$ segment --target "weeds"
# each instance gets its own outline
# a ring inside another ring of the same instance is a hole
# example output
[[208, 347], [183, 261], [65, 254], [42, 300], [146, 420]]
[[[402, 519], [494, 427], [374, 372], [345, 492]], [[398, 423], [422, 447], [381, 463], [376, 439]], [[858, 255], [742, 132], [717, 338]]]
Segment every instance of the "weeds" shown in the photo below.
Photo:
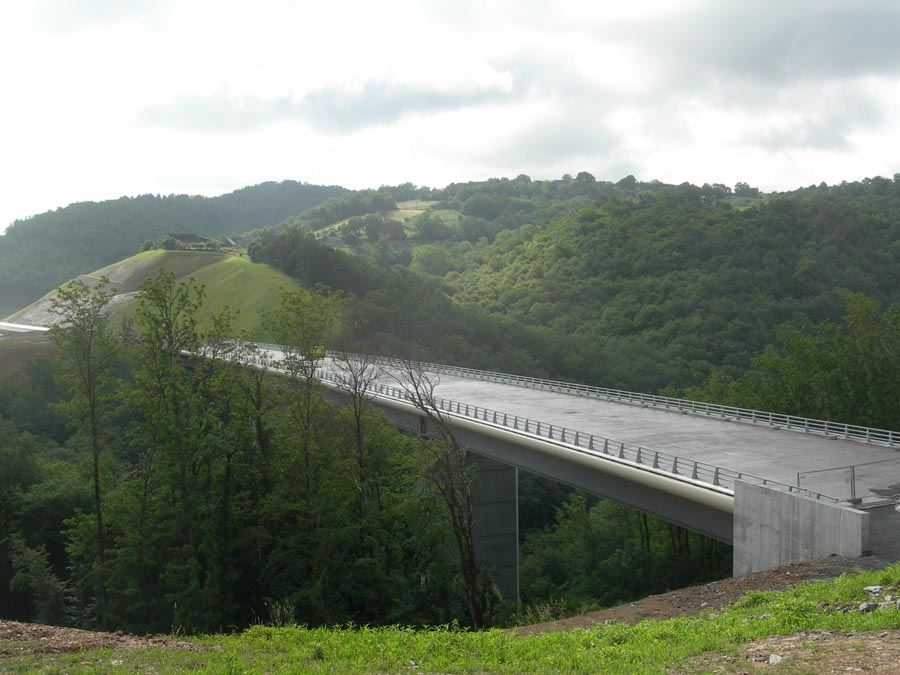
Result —
[[[403, 627], [377, 628], [355, 626], [312, 629], [293, 625], [256, 626], [234, 636], [213, 636], [196, 641], [202, 646], [203, 673], [240, 673], [244, 675], [298, 675], [302, 673], [336, 672], [349, 674], [376, 673], [618, 673], [660, 675], [703, 653], [736, 654], [738, 647], [753, 639], [808, 630], [868, 631], [900, 628], [900, 609], [883, 608], [868, 612], [842, 612], [829, 609], [843, 603], [866, 600], [865, 587], [873, 584], [894, 585], [900, 577], [900, 563], [886, 570], [798, 586], [782, 593], [752, 593], [717, 615], [659, 621], [646, 620], [634, 626], [615, 623], [584, 630], [523, 636], [497, 630], [473, 632], [447, 627], [418, 630]], [[131, 651], [115, 670], [120, 675], [154, 672], [179, 673], [196, 672], [198, 653], [155, 649]], [[9, 656], [0, 661], [0, 673], [69, 673], [79, 675], [98, 672], [88, 665], [94, 652], [86, 651], [67, 661], [61, 671], [58, 655]], [[560, 602], [530, 609], [533, 617], [543, 619], [555, 616], [562, 608]], [[290, 618], [287, 611], [276, 614], [284, 619]], [[14, 646], [3, 651], [15, 655]]]
[[265, 604], [269, 614], [269, 621], [268, 625], [276, 627], [284, 627], [296, 624], [295, 612], [295, 608], [293, 604], [285, 600]]
[[562, 599], [553, 599], [548, 602], [527, 606], [522, 613], [517, 622], [520, 625], [530, 625], [554, 621], [568, 616], [566, 600]]

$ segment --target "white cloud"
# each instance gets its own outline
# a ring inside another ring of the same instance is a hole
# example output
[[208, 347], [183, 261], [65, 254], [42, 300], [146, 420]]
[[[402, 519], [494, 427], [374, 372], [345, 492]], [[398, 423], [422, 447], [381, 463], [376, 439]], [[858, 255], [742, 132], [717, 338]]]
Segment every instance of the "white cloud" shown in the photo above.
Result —
[[674, 182], [751, 182], [767, 189], [788, 189], [812, 183], [895, 173], [900, 121], [900, 9], [893, 0], [721, 3], [704, 0], [615, 3], [586, 0], [429, 3], [395, 0], [380, 3], [322, 0], [217, 1], [11, 0], [0, 5], [0, 92], [0, 146], [2, 150], [0, 224], [75, 201], [151, 192], [219, 193], [264, 180], [294, 179], [359, 187], [406, 181], [430, 185], [523, 173], [544, 178], [586, 170], [601, 179], [618, 180], [625, 173]]

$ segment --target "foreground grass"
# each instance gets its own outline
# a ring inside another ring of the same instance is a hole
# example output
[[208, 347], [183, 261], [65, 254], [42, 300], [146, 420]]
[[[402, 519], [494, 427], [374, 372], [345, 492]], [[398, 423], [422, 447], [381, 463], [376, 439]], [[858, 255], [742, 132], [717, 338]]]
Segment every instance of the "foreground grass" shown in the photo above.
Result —
[[255, 627], [237, 635], [204, 637], [194, 640], [198, 651], [162, 649], [83, 651], [75, 654], [8, 657], [0, 661], [0, 673], [83, 674], [115, 672], [124, 675], [143, 673], [198, 673], [210, 675], [296, 675], [302, 673], [595, 673], [661, 674], [692, 656], [710, 651], [728, 652], [751, 639], [808, 630], [862, 631], [900, 628], [900, 609], [881, 609], [867, 613], [834, 611], [833, 606], [866, 601], [865, 586], [878, 584], [896, 589], [900, 584], [900, 563], [882, 571], [842, 577], [834, 581], [805, 584], [782, 593], [751, 593], [719, 614], [659, 621], [645, 621], [637, 625], [609, 624], [585, 630], [524, 636], [498, 630], [476, 633], [437, 628], [428, 630], [355, 627], [322, 629]]

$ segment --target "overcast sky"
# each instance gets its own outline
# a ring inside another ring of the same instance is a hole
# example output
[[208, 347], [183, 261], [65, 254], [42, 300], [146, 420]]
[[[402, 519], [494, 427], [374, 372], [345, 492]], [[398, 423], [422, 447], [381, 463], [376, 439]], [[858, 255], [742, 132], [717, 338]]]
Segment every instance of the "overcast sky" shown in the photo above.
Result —
[[900, 3], [896, 0], [674, 0], [670, 1], [540, 0], [342, 1], [268, 0], [3, 0], [0, 4], [0, 230], [12, 220], [80, 201], [150, 193], [219, 194], [262, 181], [287, 179], [360, 188], [407, 182], [430, 186], [525, 173], [537, 179], [588, 171], [603, 181], [630, 175], [667, 182], [747, 182], [768, 191], [900, 172]]

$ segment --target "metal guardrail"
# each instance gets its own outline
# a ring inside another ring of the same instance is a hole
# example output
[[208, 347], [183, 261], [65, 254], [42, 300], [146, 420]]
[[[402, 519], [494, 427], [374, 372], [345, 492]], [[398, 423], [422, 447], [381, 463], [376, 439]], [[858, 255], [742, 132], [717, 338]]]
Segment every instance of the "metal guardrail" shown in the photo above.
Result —
[[852, 502], [857, 502], [857, 476], [858, 472], [873, 473], [883, 476], [900, 476], [896, 469], [892, 471], [880, 471], [881, 467], [895, 467], [900, 468], [900, 458], [875, 461], [825, 469], [813, 470], [797, 473], [797, 485], [801, 486], [805, 483], [809, 484], [817, 480], [821, 483], [829, 481], [834, 482], [836, 477], [839, 482], [842, 476], [849, 490], [848, 498]]
[[[766, 424], [773, 428], [840, 438], [851, 441], [882, 444], [892, 448], [900, 445], [900, 431], [884, 430], [776, 413], [647, 394], [643, 394], [599, 387], [467, 368], [422, 362], [414, 362], [415, 366], [429, 371], [450, 374], [462, 377], [600, 399], [612, 402], [634, 404], [689, 414], [753, 423]], [[367, 357], [371, 360], [394, 366], [403, 361], [384, 357]], [[355, 354], [345, 354], [351, 358], [363, 358]]]
[[[732, 492], [737, 480], [769, 487], [819, 500], [841, 502], [837, 497], [798, 486], [682, 457], [668, 453], [491, 409], [436, 397], [434, 403], [441, 412], [500, 427], [513, 432], [540, 438], [565, 445], [570, 449], [613, 461], [627, 461], [640, 468], [669, 474], [680, 479], [686, 478]], [[596, 388], [500, 374], [428, 363], [412, 362], [412, 366], [435, 372], [450, 372], [457, 374], [462, 371], [490, 376], [490, 381], [508, 383], [505, 378], [546, 383], [565, 387], [572, 387], [580, 390], [613, 391]], [[359, 359], [395, 368], [411, 363], [397, 359], [348, 353], [329, 352], [331, 358]], [[404, 388], [372, 382], [368, 391], [412, 403], [412, 397]], [[331, 370], [319, 367], [315, 377], [346, 388], [350, 386], [347, 380]], [[244, 357], [245, 362], [286, 373], [267, 358]], [[279, 345], [257, 344], [260, 349], [280, 351]]]
[[[754, 484], [767, 486], [816, 499], [834, 502], [841, 501], [833, 496], [777, 481], [737, 471], [624, 442], [478, 406], [435, 397], [434, 403], [440, 412], [503, 428], [516, 433], [537, 437], [565, 445], [573, 450], [610, 460], [624, 460], [644, 469], [665, 473], [681, 479], [686, 478], [706, 484], [715, 488], [722, 488], [733, 493], [735, 481], [740, 480]], [[393, 398], [412, 402], [412, 397], [405, 389], [374, 382], [370, 387], [370, 391]], [[322, 368], [317, 371], [317, 377], [343, 387], [349, 387], [348, 381], [333, 371]]]

